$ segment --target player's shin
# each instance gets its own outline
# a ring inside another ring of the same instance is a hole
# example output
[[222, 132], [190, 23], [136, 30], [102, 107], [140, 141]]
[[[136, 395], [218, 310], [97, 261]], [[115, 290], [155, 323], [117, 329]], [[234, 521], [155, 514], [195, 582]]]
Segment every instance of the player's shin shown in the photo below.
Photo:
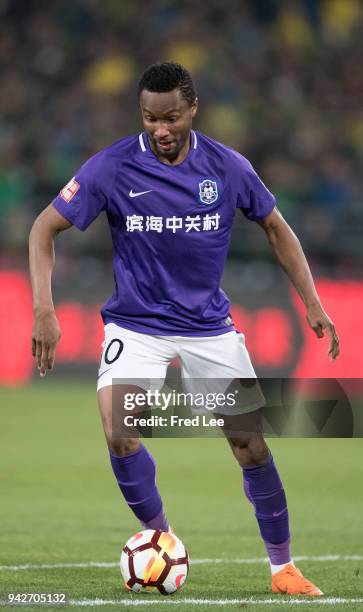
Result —
[[168, 522], [164, 514], [162, 501], [156, 483], [156, 466], [155, 461], [152, 456], [142, 444], [135, 453], [121, 457], [110, 454], [111, 465], [120, 489], [127, 503], [144, 528], [157, 529], [164, 531], [168, 531], [169, 527]]
[[261, 535], [264, 541], [271, 565], [272, 573], [279, 571], [286, 564], [291, 562], [290, 547], [289, 519], [285, 492], [271, 454], [266, 464], [250, 467], [243, 467], [243, 482], [245, 494], [254, 507]]

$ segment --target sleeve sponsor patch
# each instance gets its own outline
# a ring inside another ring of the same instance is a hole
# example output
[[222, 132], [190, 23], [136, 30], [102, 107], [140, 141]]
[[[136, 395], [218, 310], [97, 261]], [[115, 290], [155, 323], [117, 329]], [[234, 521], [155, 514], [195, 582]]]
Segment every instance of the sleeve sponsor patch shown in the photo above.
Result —
[[69, 203], [77, 192], [80, 187], [80, 184], [75, 180], [74, 176], [65, 186], [60, 192], [60, 197], [61, 195], [62, 199]]

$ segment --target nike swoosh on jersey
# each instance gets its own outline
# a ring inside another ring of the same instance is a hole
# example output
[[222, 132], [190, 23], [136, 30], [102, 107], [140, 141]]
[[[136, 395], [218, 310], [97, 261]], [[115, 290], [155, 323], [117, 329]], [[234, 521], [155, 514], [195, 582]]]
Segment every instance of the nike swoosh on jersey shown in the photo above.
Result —
[[140, 196], [148, 193], [152, 191], [153, 190], [149, 190], [140, 192], [135, 192], [131, 189], [129, 192], [129, 196], [132, 198]]

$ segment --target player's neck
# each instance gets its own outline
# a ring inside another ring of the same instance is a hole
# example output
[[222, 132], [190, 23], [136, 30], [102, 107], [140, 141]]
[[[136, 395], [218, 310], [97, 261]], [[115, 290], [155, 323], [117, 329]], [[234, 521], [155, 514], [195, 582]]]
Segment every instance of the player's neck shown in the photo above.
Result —
[[188, 154], [190, 149], [191, 133], [190, 134], [182, 148], [174, 158], [169, 158], [165, 157], [156, 151], [153, 146], [149, 138], [150, 147], [154, 154], [158, 159], [162, 163], [168, 165], [179, 165], [184, 161]]

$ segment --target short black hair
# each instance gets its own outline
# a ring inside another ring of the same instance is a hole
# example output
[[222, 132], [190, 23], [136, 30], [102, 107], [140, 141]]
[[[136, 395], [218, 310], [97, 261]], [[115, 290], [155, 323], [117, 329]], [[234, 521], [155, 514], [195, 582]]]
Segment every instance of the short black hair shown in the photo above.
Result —
[[139, 82], [137, 92], [139, 98], [143, 90], [160, 93], [172, 91], [176, 88], [180, 90], [182, 95], [189, 105], [193, 104], [197, 96], [191, 75], [188, 70], [178, 63], [170, 62], [158, 62], [148, 67], [142, 75]]

